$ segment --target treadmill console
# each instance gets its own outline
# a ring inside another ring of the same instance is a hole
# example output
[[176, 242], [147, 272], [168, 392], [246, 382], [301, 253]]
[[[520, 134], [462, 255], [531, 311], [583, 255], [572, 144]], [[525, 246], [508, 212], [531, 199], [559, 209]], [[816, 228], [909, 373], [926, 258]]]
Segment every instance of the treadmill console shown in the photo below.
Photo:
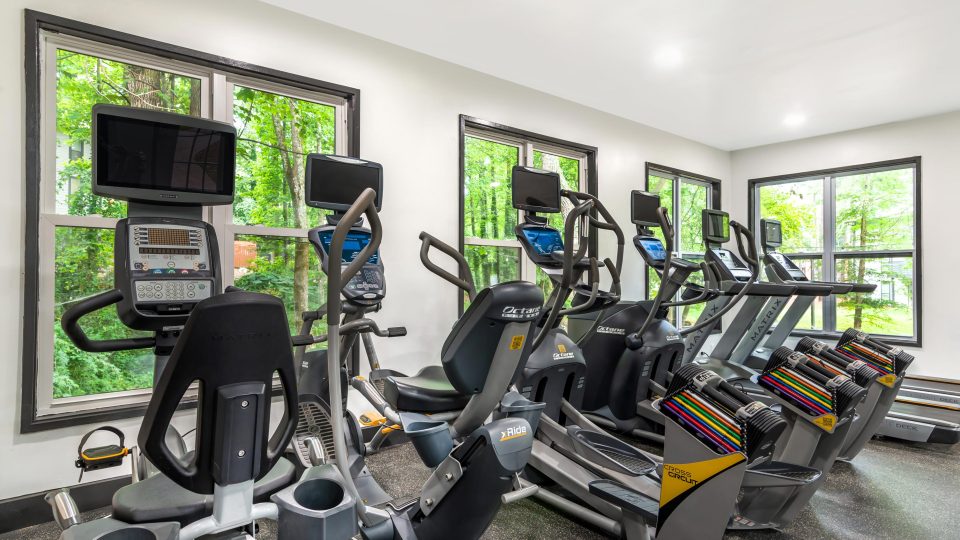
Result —
[[751, 279], [751, 271], [749, 267], [731, 251], [723, 248], [710, 248], [707, 252], [707, 261], [714, 263], [714, 267], [719, 269], [721, 281], [734, 281], [746, 282]]
[[[358, 273], [353, 276], [343, 290], [343, 295], [346, 300], [355, 304], [369, 306], [379, 303], [385, 297], [385, 278], [384, 267], [379, 256], [379, 251], [375, 251], [367, 260]], [[347, 234], [343, 247], [340, 264], [345, 267], [355, 260], [361, 251], [366, 247], [370, 240], [371, 234], [368, 229], [361, 227], [353, 227]], [[315, 246], [321, 259], [323, 271], [327, 271], [329, 267], [329, 251], [335, 226], [325, 226], [310, 232], [311, 236], [315, 234], [317, 239], [311, 239]]]
[[118, 224], [115, 248], [116, 287], [124, 293], [124, 300], [117, 306], [122, 320], [133, 329], [157, 330], [167, 326], [183, 325], [189, 312], [196, 303], [219, 293], [220, 280], [216, 238], [211, 226], [201, 221], [176, 218], [130, 217]]
[[806, 274], [787, 256], [777, 252], [770, 252], [765, 255], [765, 261], [770, 268], [771, 266], [779, 278], [786, 281], [808, 281]]

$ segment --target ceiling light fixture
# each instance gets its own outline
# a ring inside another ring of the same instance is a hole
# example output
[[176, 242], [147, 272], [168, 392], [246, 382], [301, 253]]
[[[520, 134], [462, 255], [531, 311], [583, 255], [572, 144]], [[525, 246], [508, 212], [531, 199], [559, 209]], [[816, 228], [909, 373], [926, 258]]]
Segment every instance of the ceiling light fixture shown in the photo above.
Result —
[[679, 66], [684, 62], [683, 53], [678, 49], [674, 47], [662, 47], [655, 52], [653, 59], [656, 65], [662, 68], [674, 68]]
[[798, 113], [792, 113], [785, 116], [783, 120], [783, 124], [788, 127], [797, 127], [802, 125], [806, 122], [807, 118], [804, 114]]

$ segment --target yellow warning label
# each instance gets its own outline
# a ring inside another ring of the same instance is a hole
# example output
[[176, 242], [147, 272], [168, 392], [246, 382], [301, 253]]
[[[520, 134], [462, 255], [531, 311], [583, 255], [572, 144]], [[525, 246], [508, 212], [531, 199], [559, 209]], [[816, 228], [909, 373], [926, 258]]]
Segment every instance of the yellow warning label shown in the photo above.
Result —
[[558, 352], [563, 353], [567, 352], [566, 351], [566, 348], [564, 344], [558, 342], [557, 347]]
[[701, 482], [747, 459], [742, 452], [735, 452], [720, 457], [704, 461], [680, 464], [673, 464], [663, 463], [663, 478], [661, 486], [660, 507], [664, 507], [674, 499], [686, 492], [697, 487]]
[[885, 386], [892, 388], [895, 385], [897, 377], [893, 374], [888, 374], [877, 378], [877, 381]]
[[380, 413], [376, 411], [365, 411], [359, 418], [360, 423], [365, 427], [379, 426], [385, 423], [386, 419]]
[[521, 349], [525, 340], [525, 335], [516, 335], [511, 338], [510, 350], [517, 350]]
[[837, 422], [837, 417], [832, 414], [825, 414], [813, 420], [813, 423], [828, 433], [832, 433], [836, 426]]

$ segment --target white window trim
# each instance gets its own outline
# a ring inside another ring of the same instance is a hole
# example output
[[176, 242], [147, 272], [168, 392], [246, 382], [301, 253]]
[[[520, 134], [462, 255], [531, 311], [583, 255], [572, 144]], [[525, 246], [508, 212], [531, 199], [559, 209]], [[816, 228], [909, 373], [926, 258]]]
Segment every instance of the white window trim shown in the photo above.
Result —
[[[54, 32], [42, 31], [40, 38], [41, 173], [39, 231], [39, 293], [37, 309], [38, 325], [37, 337], [36, 418], [48, 418], [62, 414], [143, 404], [149, 400], [152, 389], [144, 389], [53, 399], [54, 348], [54, 326], [48, 322], [54, 320], [55, 260], [55, 232], [57, 227], [83, 227], [113, 230], [118, 220], [95, 215], [77, 216], [58, 214], [56, 207], [56, 50], [63, 49], [108, 60], [141, 66], [200, 80], [200, 116], [232, 123], [232, 100], [234, 84], [333, 106], [335, 110], [335, 151], [339, 154], [347, 154], [348, 138], [346, 100], [338, 97], [228, 73]], [[220, 245], [224, 287], [233, 283], [233, 245], [236, 235], [306, 238], [308, 229], [303, 229], [236, 225], [232, 223], [232, 204], [205, 208], [204, 216], [215, 228]]]

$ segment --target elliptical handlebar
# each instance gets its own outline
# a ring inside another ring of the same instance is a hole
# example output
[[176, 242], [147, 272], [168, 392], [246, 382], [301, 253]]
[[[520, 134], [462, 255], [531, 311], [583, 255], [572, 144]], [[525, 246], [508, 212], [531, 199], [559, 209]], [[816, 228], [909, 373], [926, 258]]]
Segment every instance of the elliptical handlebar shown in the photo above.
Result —
[[[335, 324], [339, 321], [342, 310], [342, 301], [339, 300], [343, 287], [347, 285], [352, 277], [357, 274], [366, 262], [379, 248], [382, 238], [382, 228], [375, 204], [376, 198], [376, 192], [370, 188], [366, 188], [341, 218], [335, 228], [330, 242], [329, 257], [334, 263], [330, 264], [327, 272], [328, 278], [328, 292], [327, 319], [330, 324]], [[346, 237], [352, 226], [361, 216], [365, 216], [368, 221], [371, 234], [370, 240], [349, 264], [345, 268], [335, 262], [342, 260], [343, 245]]]
[[112, 289], [86, 298], [81, 300], [69, 308], [61, 317], [61, 325], [65, 333], [76, 347], [84, 351], [98, 353], [154, 347], [157, 340], [153, 337], [144, 337], [104, 340], [98, 340], [90, 339], [79, 325], [79, 319], [86, 315], [120, 302], [123, 298], [123, 293], [118, 289]]
[[[420, 259], [422, 263], [428, 270], [466, 292], [471, 301], [477, 296], [476, 287], [468, 264], [464, 256], [454, 248], [422, 230], [419, 237], [422, 242], [420, 252]], [[429, 259], [429, 250], [432, 246], [455, 260], [461, 277], [456, 276], [436, 264]]]

